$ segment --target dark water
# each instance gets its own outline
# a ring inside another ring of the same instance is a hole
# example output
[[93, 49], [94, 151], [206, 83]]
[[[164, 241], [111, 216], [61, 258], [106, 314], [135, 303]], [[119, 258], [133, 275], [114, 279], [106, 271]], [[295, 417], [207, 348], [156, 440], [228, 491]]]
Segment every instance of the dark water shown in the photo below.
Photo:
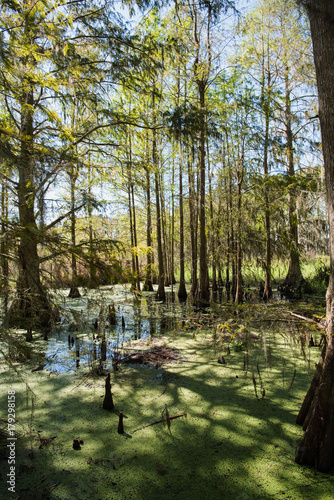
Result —
[[[67, 297], [68, 291], [58, 292], [57, 299], [62, 305], [63, 313], [62, 321], [49, 336], [46, 352], [47, 363], [44, 369], [61, 373], [95, 365], [102, 362], [107, 369], [116, 358], [125, 343], [130, 341], [158, 336], [181, 327], [191, 306], [179, 303], [176, 295], [167, 290], [166, 295], [166, 301], [162, 303], [155, 300], [155, 292], [136, 294], [130, 291], [129, 286], [118, 285], [111, 287], [104, 287], [98, 291], [89, 290], [83, 293], [80, 299], [71, 299]], [[116, 325], [111, 325], [108, 321], [108, 306], [115, 305], [116, 319]]]
[[[58, 291], [54, 299], [61, 303], [63, 314], [62, 321], [49, 336], [46, 351], [46, 357], [48, 361], [44, 369], [60, 373], [74, 371], [82, 368], [86, 370], [100, 367], [107, 370], [112, 368], [113, 363], [118, 357], [122, 357], [122, 349], [127, 342], [142, 339], [146, 339], [162, 335], [170, 331], [181, 329], [187, 324], [187, 319], [193, 316], [196, 325], [196, 315], [197, 311], [189, 301], [185, 304], [178, 301], [177, 294], [166, 288], [166, 302], [155, 301], [156, 292], [135, 294], [128, 285], [116, 285], [112, 287], [104, 287], [98, 290], [84, 290], [80, 299], [68, 299], [68, 290]], [[202, 321], [216, 312], [218, 318], [222, 309], [230, 310], [225, 296], [219, 294], [213, 295], [210, 308], [205, 311], [201, 310], [198, 321]], [[286, 339], [287, 344], [300, 343], [300, 333], [297, 325], [297, 331], [291, 334], [288, 329], [284, 334], [287, 324], [278, 325], [279, 321], [279, 316], [271, 323], [277, 325]], [[113, 304], [115, 308], [116, 318], [116, 325], [111, 325], [108, 321], [108, 308]], [[273, 298], [272, 305], [281, 301], [278, 296]], [[270, 322], [264, 323], [267, 336]], [[307, 360], [302, 345], [302, 356]], [[252, 304], [260, 303], [258, 297]], [[232, 318], [235, 313], [231, 309], [230, 314]], [[272, 334], [267, 339], [270, 343]]]

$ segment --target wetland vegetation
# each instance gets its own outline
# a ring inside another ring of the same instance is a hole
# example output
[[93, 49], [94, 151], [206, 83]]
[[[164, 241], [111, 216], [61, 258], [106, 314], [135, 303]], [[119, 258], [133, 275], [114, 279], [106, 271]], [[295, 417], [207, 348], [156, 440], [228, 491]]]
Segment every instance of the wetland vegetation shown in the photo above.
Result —
[[[321, 326], [325, 311], [323, 301], [289, 302], [277, 299], [265, 304], [261, 301], [236, 305], [225, 302], [211, 303], [211, 307], [202, 310], [178, 301], [167, 289], [167, 302], [156, 302], [153, 293], [134, 294], [126, 284], [90, 291], [81, 289], [81, 298], [68, 298], [68, 289], [53, 294], [64, 307], [61, 321], [44, 341], [42, 332], [33, 332], [33, 342], [27, 342], [25, 330], [11, 331], [2, 336], [1, 351], [5, 361], [1, 365], [1, 408], [5, 408], [8, 386], [16, 391], [17, 477], [16, 499], [113, 499], [204, 498], [234, 498], [239, 500], [283, 498], [298, 499], [331, 499], [333, 490], [333, 476], [295, 464], [294, 457], [303, 432], [296, 424], [296, 417], [318, 362], [323, 331]], [[109, 325], [106, 312], [103, 328], [97, 328], [95, 321], [101, 310], [108, 311], [108, 302], [115, 305], [116, 325]], [[113, 404], [112, 410], [104, 410], [105, 379], [109, 372]], [[5, 435], [1, 434], [1, 463], [6, 463]], [[124, 433], [118, 433], [119, 412], [124, 414]], [[73, 449], [74, 439], [79, 441], [79, 449]], [[2, 496], [6, 498], [6, 487], [3, 483]], [[170, 420], [165, 416], [166, 407]]]
[[191, 0], [170, 2], [139, 0], [119, 3], [101, 0], [58, 3], [53, 0], [2, 0], [0, 24], [0, 462], [1, 498], [17, 500], [138, 499], [333, 499], [334, 435], [334, 91], [333, 83], [334, 7], [332, 0]]

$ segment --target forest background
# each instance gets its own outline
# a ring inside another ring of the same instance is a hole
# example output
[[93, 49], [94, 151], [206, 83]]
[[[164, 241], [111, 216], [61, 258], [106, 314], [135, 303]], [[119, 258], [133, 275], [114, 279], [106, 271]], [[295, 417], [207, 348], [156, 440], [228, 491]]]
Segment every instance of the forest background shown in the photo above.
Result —
[[[259, 2], [243, 16], [231, 2], [188, 2], [148, 8], [140, 17], [135, 6], [102, 3], [2, 2], [0, 87], [1, 91], [1, 289], [8, 324], [50, 324], [54, 314], [45, 290], [49, 287], [70, 286], [72, 295], [79, 294], [78, 286], [94, 287], [112, 282], [132, 282], [134, 287], [149, 290], [157, 282], [159, 299], [164, 299], [164, 287], [178, 280], [178, 296], [183, 301], [189, 293], [200, 305], [209, 301], [209, 288], [224, 287], [233, 301], [241, 302], [247, 297], [247, 287], [257, 287], [265, 301], [271, 297], [273, 278], [287, 295], [323, 290], [328, 274], [328, 225], [324, 195], [324, 180], [311, 40], [306, 14], [291, 0]], [[137, 15], [135, 24], [123, 19], [120, 12]], [[9, 310], [10, 296], [16, 287], [17, 298]], [[306, 285], [303, 274], [316, 279]]]
[[[321, 471], [329, 471], [334, 462], [333, 375], [334, 357], [333, 334], [333, 253], [329, 271], [329, 242], [334, 230], [329, 228], [325, 197], [325, 176], [330, 217], [332, 223], [332, 163], [330, 130], [331, 98], [328, 88], [333, 40], [323, 12], [333, 14], [330, 2], [322, 0], [320, 11], [313, 0], [301, 1], [284, 0], [256, 2], [242, 15], [232, 0], [176, 2], [167, 6], [147, 3], [68, 2], [11, 0], [1, 1], [0, 60], [1, 236], [0, 243], [1, 287], [3, 326], [24, 328], [30, 341], [33, 330], [43, 327], [45, 334], [59, 319], [59, 310], [49, 291], [69, 286], [71, 298], [80, 297], [79, 287], [93, 288], [116, 283], [130, 283], [135, 292], [155, 290], [158, 301], [165, 301], [165, 287], [177, 285], [178, 299], [203, 307], [210, 303], [211, 291], [238, 305], [245, 301], [270, 300], [276, 288], [285, 299], [319, 297], [323, 305], [328, 282], [327, 309], [326, 336], [322, 335], [322, 349], [316, 372], [297, 419], [306, 432], [296, 454], [297, 463], [314, 465]], [[313, 54], [318, 68], [319, 112]], [[324, 166], [319, 124], [320, 117], [325, 161]], [[308, 22], [312, 28], [313, 50]]]

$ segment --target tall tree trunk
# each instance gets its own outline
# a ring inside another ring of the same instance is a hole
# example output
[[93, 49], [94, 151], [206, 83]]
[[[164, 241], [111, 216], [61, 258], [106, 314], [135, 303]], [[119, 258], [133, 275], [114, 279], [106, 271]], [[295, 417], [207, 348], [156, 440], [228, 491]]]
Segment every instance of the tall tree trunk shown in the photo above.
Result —
[[194, 160], [194, 145], [192, 142], [191, 157], [187, 148], [188, 185], [189, 191], [188, 202], [189, 200], [190, 226], [191, 248], [191, 288], [190, 293], [193, 298], [196, 293], [198, 284], [197, 271], [198, 258], [197, 243], [197, 238], [198, 216], [196, 195], [195, 188]]
[[147, 254], [146, 277], [143, 289], [145, 291], [153, 291], [152, 278], [152, 263], [153, 265], [152, 256], [152, 226], [151, 203], [151, 199], [150, 176], [150, 171], [149, 167], [146, 167], [146, 208], [147, 212], [146, 219], [147, 220], [146, 225], [146, 234]]
[[[269, 178], [268, 159], [269, 130], [269, 109], [265, 109], [265, 129], [264, 146], [263, 169], [264, 177], [265, 181], [264, 188], [265, 219], [266, 250], [265, 266], [266, 272], [264, 291], [263, 296], [263, 300], [268, 301], [272, 296], [271, 271], [271, 235], [270, 212], [270, 208], [267, 182]], [[267, 102], [267, 108], [269, 107]]]
[[[165, 292], [165, 274], [164, 269], [163, 246], [162, 238], [161, 215], [160, 203], [159, 174], [159, 169], [157, 147], [157, 134], [155, 126], [153, 129], [153, 153], [152, 151], [153, 159], [153, 163], [155, 183], [156, 209], [156, 220], [157, 234], [158, 256], [158, 264], [159, 268], [158, 277], [158, 282], [157, 299], [163, 301], [164, 301], [166, 297]], [[153, 110], [154, 108], [154, 100], [153, 102]]]
[[165, 281], [165, 286], [170, 286], [171, 282], [170, 279], [169, 258], [168, 245], [167, 222], [164, 193], [163, 182], [161, 173], [159, 173], [159, 182], [160, 204], [161, 227], [162, 239], [162, 249], [164, 269]]
[[138, 248], [137, 233], [136, 212], [134, 193], [134, 185], [132, 181], [131, 183], [131, 188], [130, 186], [131, 192], [132, 211], [133, 221], [133, 240], [134, 244], [135, 260], [135, 286], [138, 291], [140, 291], [140, 276], [139, 261]]
[[206, 195], [205, 191], [206, 183], [205, 147], [205, 82], [198, 82], [199, 91], [200, 111], [200, 190], [199, 213], [199, 227], [200, 231], [199, 246], [199, 278], [198, 287], [196, 295], [196, 302], [200, 305], [204, 305], [208, 304], [210, 300], [207, 258], [206, 224], [206, 215], [205, 211]]
[[8, 324], [28, 328], [43, 326], [49, 326], [54, 316], [51, 304], [41, 283], [40, 274], [40, 262], [38, 254], [38, 244], [40, 240], [40, 236], [37, 226], [34, 213], [35, 205], [34, 150], [34, 143], [33, 110], [34, 104], [33, 89], [29, 82], [24, 82], [29, 89], [22, 97], [21, 122], [21, 143], [20, 158], [17, 164], [18, 168], [18, 195], [20, 231], [19, 235], [18, 258], [19, 275], [17, 283], [17, 297], [14, 301], [8, 316]]
[[72, 249], [71, 258], [71, 286], [69, 294], [69, 297], [73, 298], [77, 298], [82, 297], [77, 287], [78, 281], [77, 266], [77, 262], [75, 250], [76, 246], [76, 223], [75, 202], [76, 186], [76, 182], [78, 175], [77, 171], [73, 163], [69, 171], [70, 179], [71, 208], [70, 222], [71, 224], [71, 245]]
[[88, 202], [87, 207], [88, 219], [89, 241], [89, 264], [90, 286], [95, 287], [97, 283], [96, 280], [96, 268], [93, 261], [94, 259], [93, 235], [93, 231], [92, 208], [91, 196], [92, 176], [92, 172], [91, 165], [90, 156], [89, 154], [88, 173]]
[[4, 326], [6, 326], [7, 322], [8, 307], [9, 291], [9, 273], [8, 250], [8, 244], [6, 234], [7, 230], [7, 226], [6, 222], [8, 219], [8, 194], [7, 181], [3, 177], [1, 188], [2, 186], [1, 195], [1, 216], [2, 220], [1, 225], [1, 232], [2, 236], [1, 243], [1, 260], [2, 280], [2, 284], [1, 286], [4, 300], [3, 303]]
[[181, 133], [179, 132], [178, 144], [179, 148], [179, 194], [180, 226], [180, 279], [178, 293], [178, 297], [180, 301], [186, 301], [187, 297], [187, 293], [185, 283], [185, 263], [184, 240], [184, 222], [183, 199], [183, 153], [181, 137]]
[[[187, 294], [185, 282], [185, 260], [184, 237], [184, 220], [183, 197], [183, 160], [182, 133], [182, 128], [180, 123], [177, 130], [179, 165], [179, 200], [180, 222], [179, 229], [180, 227], [180, 246], [179, 250], [180, 262], [180, 279], [178, 293], [178, 297], [180, 302], [185, 302], [187, 298]], [[178, 66], [177, 93], [177, 104], [179, 107], [180, 97], [180, 66]], [[187, 93], [187, 89], [185, 84], [184, 104], [186, 105]]]
[[209, 188], [210, 210], [210, 241], [211, 251], [212, 273], [212, 290], [215, 291], [217, 290], [216, 261], [215, 238], [216, 234], [215, 227], [215, 223], [213, 205], [212, 179], [212, 174], [210, 166], [209, 143], [207, 139], [207, 156], [208, 172]]
[[290, 180], [289, 184], [290, 184], [288, 197], [289, 207], [289, 250], [290, 256], [288, 272], [283, 284], [281, 286], [282, 291], [292, 295], [296, 292], [300, 292], [304, 279], [301, 271], [299, 254], [298, 231], [297, 202], [296, 204], [296, 189], [293, 182], [295, 175], [293, 145], [293, 138], [291, 118], [291, 95], [289, 77], [289, 69], [286, 67], [285, 74], [285, 124], [286, 146], [286, 151], [288, 166], [288, 173]]
[[140, 292], [140, 280], [139, 259], [138, 252], [137, 231], [136, 214], [136, 210], [134, 192], [134, 184], [132, 176], [132, 147], [131, 132], [128, 133], [129, 149], [129, 164], [128, 166], [129, 170], [130, 194], [131, 199], [130, 202], [132, 206], [132, 219], [133, 241], [134, 263], [134, 280], [135, 288]]
[[334, 321], [334, 116], [333, 112], [334, 106], [334, 68], [333, 64], [334, 56], [334, 3], [330, 0], [308, 0], [305, 4], [309, 15], [313, 44], [319, 99], [319, 109], [325, 170], [327, 202], [329, 219], [330, 243], [330, 280], [326, 298], [327, 308], [327, 314], [326, 341], [313, 380], [297, 418], [297, 423], [302, 424], [305, 431], [304, 436], [297, 450], [296, 459], [297, 463], [315, 466], [319, 471], [328, 472], [334, 465]]
[[236, 253], [236, 282], [235, 299], [235, 303], [243, 303], [243, 293], [242, 270], [242, 252], [241, 235], [241, 231], [242, 201], [242, 194], [243, 172], [243, 165], [242, 170], [237, 173], [238, 194], [237, 203], [237, 209], [238, 213], [237, 218], [237, 230]]
[[129, 215], [130, 234], [131, 250], [132, 272], [132, 285], [133, 289], [140, 290], [139, 263], [137, 244], [136, 218], [136, 214], [134, 194], [134, 183], [132, 175], [132, 151], [131, 132], [127, 132], [126, 137], [128, 145], [127, 150], [127, 162], [126, 166], [127, 174], [127, 183]]
[[131, 264], [132, 276], [131, 280], [132, 282], [132, 286], [135, 287], [135, 278], [136, 268], [135, 264], [134, 245], [134, 239], [133, 224], [132, 205], [131, 192], [131, 188], [129, 178], [128, 180], [127, 192], [128, 198], [129, 222], [130, 235], [131, 255]]

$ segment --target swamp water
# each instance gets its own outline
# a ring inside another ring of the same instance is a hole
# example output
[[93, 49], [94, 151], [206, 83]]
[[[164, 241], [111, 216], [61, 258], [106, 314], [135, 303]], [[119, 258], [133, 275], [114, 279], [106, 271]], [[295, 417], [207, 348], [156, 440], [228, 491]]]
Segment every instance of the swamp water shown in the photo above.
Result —
[[[49, 335], [45, 355], [47, 362], [43, 369], [59, 373], [95, 366], [102, 363], [105, 369], [110, 369], [117, 357], [123, 357], [123, 347], [127, 342], [150, 338], [162, 335], [166, 332], [179, 328], [184, 324], [187, 313], [193, 310], [192, 306], [180, 303], [173, 293], [167, 290], [165, 303], [160, 302], [155, 299], [156, 292], [138, 294], [130, 290], [128, 285], [103, 286], [98, 290], [92, 290], [82, 291], [82, 297], [73, 299], [68, 297], [68, 289], [58, 291], [54, 293], [53, 300], [61, 305], [61, 322]], [[116, 320], [114, 325], [108, 321], [108, 308], [112, 304], [115, 308], [115, 314]]]
[[[64, 306], [62, 322], [45, 342], [39, 334], [32, 345], [26, 342], [22, 331], [22, 344], [41, 349], [49, 361], [43, 371], [30, 370], [37, 365], [35, 359], [18, 366], [17, 372], [3, 363], [0, 384], [2, 391], [0, 410], [5, 408], [8, 387], [14, 388], [17, 395], [18, 425], [18, 494], [14, 499], [59, 500], [143, 499], [148, 500], [176, 498], [181, 500], [198, 499], [269, 500], [287, 498], [291, 500], [331, 500], [334, 496], [333, 478], [299, 467], [294, 461], [294, 452], [302, 431], [295, 424], [295, 418], [308, 387], [319, 355], [319, 348], [309, 348], [310, 332], [318, 345], [321, 334], [310, 325], [290, 316], [287, 304], [216, 304], [204, 311], [197, 311], [189, 305], [168, 300], [164, 303], [155, 302], [153, 293], [134, 296], [126, 286], [117, 286], [88, 292], [79, 299], [67, 299], [68, 290], [56, 293], [54, 299]], [[182, 362], [166, 364], [159, 371], [144, 365], [121, 366], [118, 371], [112, 370], [113, 355], [136, 349], [135, 338], [151, 344], [167, 344], [182, 354]], [[108, 412], [101, 407], [106, 384], [103, 377], [85, 377], [104, 355], [103, 367], [111, 372], [115, 411]], [[117, 325], [100, 325], [100, 333], [92, 326], [103, 308], [106, 319], [108, 307], [114, 301]], [[166, 405], [171, 416], [187, 413], [187, 418], [173, 419], [171, 429], [151, 423], [159, 420]], [[125, 435], [117, 434], [118, 410], [125, 413]], [[306, 316], [307, 306], [294, 304], [292, 310]], [[80, 451], [73, 449], [73, 438], [81, 438], [84, 444]], [[104, 329], [106, 350], [101, 349]], [[3, 491], [0, 483], [0, 498], [7, 498]], [[222, 354], [227, 364], [217, 362]], [[149, 342], [152, 336], [157, 336], [157, 342]], [[312, 305], [309, 310], [312, 315], [316, 308]], [[0, 421], [7, 416], [3, 411]]]
[[[50, 334], [46, 345], [44, 370], [57, 373], [76, 371], [80, 369], [98, 369], [109, 372], [116, 360], [125, 356], [136, 347], [130, 343], [142, 339], [150, 339], [161, 336], [173, 331], [189, 327], [194, 331], [205, 328], [212, 332], [212, 339], [217, 356], [230, 351], [244, 351], [244, 370], [258, 370], [258, 365], [271, 368], [273, 348], [283, 349], [283, 372], [286, 364], [293, 366], [298, 358], [310, 370], [310, 350], [308, 346], [310, 336], [308, 326], [294, 325], [293, 320], [283, 319], [283, 323], [270, 311], [283, 305], [277, 300], [270, 307], [261, 302], [251, 305], [246, 305], [249, 309], [236, 316], [235, 307], [226, 303], [223, 305], [212, 303], [212, 307], [198, 313], [190, 303], [180, 303], [176, 294], [167, 288], [165, 302], [156, 301], [156, 291], [149, 293], [136, 293], [131, 290], [129, 285], [102, 286], [99, 290], [82, 290], [81, 298], [68, 298], [68, 289], [60, 290], [54, 293], [53, 300], [62, 306], [62, 320]], [[114, 305], [116, 321], [114, 325], [108, 322], [108, 307]], [[320, 342], [320, 333], [313, 329], [313, 336], [316, 342]]]

